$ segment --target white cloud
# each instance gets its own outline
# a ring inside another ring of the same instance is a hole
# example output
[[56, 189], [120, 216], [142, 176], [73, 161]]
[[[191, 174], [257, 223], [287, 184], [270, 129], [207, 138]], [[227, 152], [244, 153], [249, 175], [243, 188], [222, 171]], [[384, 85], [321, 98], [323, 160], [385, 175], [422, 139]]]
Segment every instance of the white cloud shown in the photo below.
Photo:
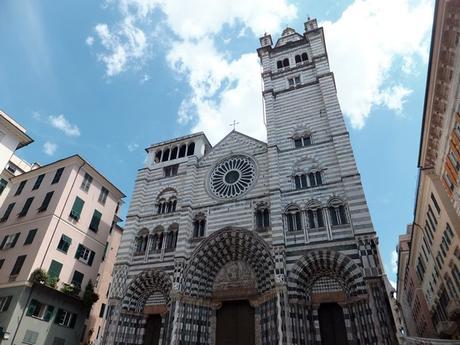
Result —
[[73, 124], [72, 124], [61, 114], [62, 115], [54, 116], [49, 116], [48, 118], [49, 122], [53, 127], [58, 129], [62, 131], [68, 136], [73, 137], [77, 137], [81, 134], [79, 129], [77, 125]]
[[[411, 90], [401, 85], [394, 86], [389, 88], [385, 86], [400, 71], [408, 74], [413, 70], [415, 58], [426, 62], [429, 40], [429, 34], [432, 18], [432, 3], [427, 0], [412, 1], [408, 0], [389, 0], [385, 1], [375, 0], [361, 1], [355, 0], [342, 14], [336, 22], [323, 22], [331, 67], [335, 75], [340, 103], [343, 111], [350, 118], [352, 126], [356, 128], [362, 128], [374, 105], [382, 105], [392, 110], [401, 111], [404, 103]], [[398, 71], [396, 63], [399, 57], [403, 62]]]
[[392, 287], [395, 289], [397, 288], [397, 286], [396, 282], [389, 279], [389, 281]]
[[43, 149], [44, 153], [50, 156], [54, 155], [57, 149], [57, 145], [54, 143], [47, 141], [46, 141], [43, 146]]
[[391, 256], [391, 268], [392, 272], [396, 274], [398, 270], [398, 254], [396, 250], [393, 250]]
[[36, 120], [40, 120], [41, 118], [41, 114], [37, 111], [33, 111], [32, 113], [32, 117]]
[[127, 145], [127, 148], [129, 152], [132, 152], [138, 149], [139, 148], [139, 144], [135, 143], [131, 143]]
[[92, 36], [88, 36], [86, 40], [85, 39], [85, 43], [89, 46], [92, 46], [94, 43], [94, 37]]

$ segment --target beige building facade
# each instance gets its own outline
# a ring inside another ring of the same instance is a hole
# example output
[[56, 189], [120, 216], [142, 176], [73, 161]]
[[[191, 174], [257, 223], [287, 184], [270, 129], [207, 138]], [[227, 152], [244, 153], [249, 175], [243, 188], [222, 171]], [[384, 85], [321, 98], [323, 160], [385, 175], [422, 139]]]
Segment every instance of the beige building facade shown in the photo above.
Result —
[[[112, 231], [119, 220], [117, 214], [123, 193], [119, 190], [80, 156], [74, 155], [11, 178], [11, 190], [0, 209], [0, 327], [4, 330], [3, 344], [78, 344], [81, 338], [87, 313], [82, 302], [84, 291], [90, 281], [97, 285], [99, 269], [108, 254], [113, 255], [108, 249], [111, 242], [118, 235], [118, 231]], [[48, 273], [46, 278], [32, 279], [38, 268]]]
[[419, 179], [416, 200], [414, 221], [406, 235], [401, 236], [399, 246], [398, 296], [401, 307], [405, 314], [407, 333], [412, 336], [420, 336], [434, 338], [460, 339], [460, 191], [459, 173], [460, 169], [460, 7], [460, 1], [445, 0], [436, 2], [424, 112], [423, 117], [419, 161]]

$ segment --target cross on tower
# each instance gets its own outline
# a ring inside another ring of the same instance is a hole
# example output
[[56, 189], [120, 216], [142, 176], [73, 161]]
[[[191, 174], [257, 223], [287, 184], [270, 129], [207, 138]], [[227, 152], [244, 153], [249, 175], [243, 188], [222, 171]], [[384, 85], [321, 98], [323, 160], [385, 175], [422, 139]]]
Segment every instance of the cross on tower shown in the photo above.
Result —
[[239, 122], [236, 122], [234, 119], [233, 123], [230, 124], [230, 126], [233, 126], [233, 130], [235, 130], [237, 124], [239, 124]]

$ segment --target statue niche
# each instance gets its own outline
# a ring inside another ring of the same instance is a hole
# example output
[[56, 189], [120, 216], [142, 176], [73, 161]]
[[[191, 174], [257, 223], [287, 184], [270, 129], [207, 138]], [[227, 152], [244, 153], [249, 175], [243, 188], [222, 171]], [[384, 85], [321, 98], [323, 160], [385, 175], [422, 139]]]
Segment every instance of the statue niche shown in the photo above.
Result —
[[257, 294], [257, 289], [256, 276], [251, 267], [246, 263], [242, 261], [230, 261], [221, 268], [217, 274], [213, 286], [213, 299], [225, 300], [246, 299]]

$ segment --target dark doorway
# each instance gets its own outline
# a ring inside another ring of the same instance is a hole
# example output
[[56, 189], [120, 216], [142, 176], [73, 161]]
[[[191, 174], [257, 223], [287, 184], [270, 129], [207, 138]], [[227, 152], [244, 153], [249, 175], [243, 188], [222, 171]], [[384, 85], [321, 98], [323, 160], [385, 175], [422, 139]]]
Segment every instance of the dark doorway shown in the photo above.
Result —
[[343, 312], [342, 308], [336, 303], [321, 303], [319, 310], [319, 321], [320, 325], [321, 345], [348, 345], [346, 330]]
[[158, 345], [160, 336], [161, 324], [162, 320], [160, 315], [156, 314], [158, 315], [148, 315], [147, 320], [145, 327], [145, 332], [143, 341], [143, 345]]
[[223, 302], [222, 307], [217, 312], [216, 345], [255, 345], [254, 309], [250, 306], [248, 301], [232, 301], [230, 302]]

